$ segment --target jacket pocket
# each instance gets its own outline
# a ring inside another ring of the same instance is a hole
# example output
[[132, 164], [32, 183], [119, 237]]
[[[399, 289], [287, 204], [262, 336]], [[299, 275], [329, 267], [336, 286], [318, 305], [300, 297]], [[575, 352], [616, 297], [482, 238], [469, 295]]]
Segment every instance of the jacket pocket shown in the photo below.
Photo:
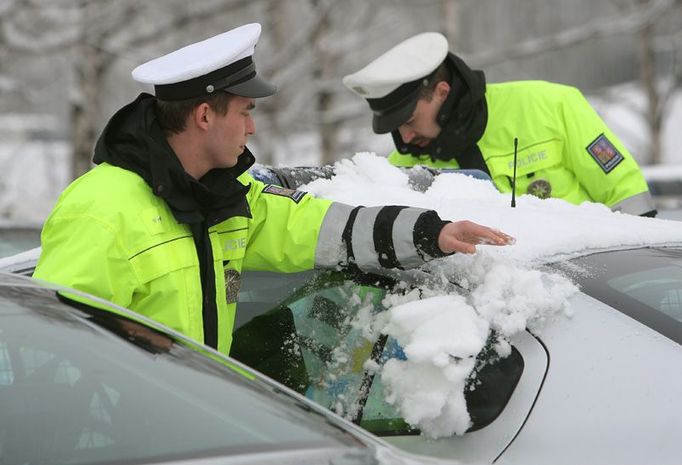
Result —
[[193, 238], [189, 235], [167, 240], [154, 245], [142, 251], [131, 257], [129, 261], [137, 273], [141, 283], [147, 283], [175, 271], [186, 268], [199, 266], [196, 250]]

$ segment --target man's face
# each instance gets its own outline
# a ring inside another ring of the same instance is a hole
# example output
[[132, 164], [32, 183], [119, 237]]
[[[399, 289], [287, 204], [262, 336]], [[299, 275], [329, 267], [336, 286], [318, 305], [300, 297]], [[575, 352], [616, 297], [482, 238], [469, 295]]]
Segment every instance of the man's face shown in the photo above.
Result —
[[449, 85], [441, 80], [437, 85], [430, 99], [423, 98], [419, 100], [411, 117], [403, 124], [399, 126], [398, 130], [403, 141], [421, 147], [425, 147], [440, 134], [441, 129], [440, 125], [436, 122], [437, 116], [443, 103], [449, 92]]
[[238, 96], [233, 96], [229, 102], [227, 114], [223, 115], [213, 112], [213, 120], [207, 141], [207, 151], [215, 168], [227, 168], [235, 166], [238, 158], [244, 150], [249, 136], [255, 133], [255, 123], [251, 113], [255, 106], [255, 99]]

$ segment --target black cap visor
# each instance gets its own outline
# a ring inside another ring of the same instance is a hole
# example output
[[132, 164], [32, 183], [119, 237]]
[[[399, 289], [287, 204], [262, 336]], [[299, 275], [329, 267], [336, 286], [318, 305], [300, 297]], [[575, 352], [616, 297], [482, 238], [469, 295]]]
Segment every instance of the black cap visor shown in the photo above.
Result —
[[239, 96], [251, 98], [258, 98], [270, 96], [276, 93], [277, 88], [259, 77], [256, 75], [246, 81], [221, 89], [225, 91]]
[[379, 114], [375, 112], [373, 116], [372, 126], [374, 133], [379, 134], [389, 133], [396, 130], [411, 118], [419, 98], [414, 98], [412, 101], [392, 111]]
[[416, 107], [423, 84], [424, 79], [419, 79], [402, 85], [386, 96], [376, 99], [367, 99], [368, 102], [373, 112], [373, 131], [377, 134], [389, 133], [398, 129], [399, 127], [410, 119]]

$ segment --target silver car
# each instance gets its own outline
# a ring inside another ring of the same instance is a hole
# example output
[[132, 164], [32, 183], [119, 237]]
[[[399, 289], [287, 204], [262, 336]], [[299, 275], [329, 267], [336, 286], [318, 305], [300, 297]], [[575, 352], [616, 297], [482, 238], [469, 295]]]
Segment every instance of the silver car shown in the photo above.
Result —
[[[232, 355], [295, 389], [301, 393], [405, 450], [446, 458], [500, 464], [672, 464], [681, 463], [677, 437], [682, 428], [682, 377], [675, 367], [682, 362], [682, 247], [666, 247], [605, 250], [549, 266], [550, 270], [562, 272], [580, 285], [582, 291], [570, 298], [574, 316], [555, 319], [536, 335], [527, 330], [514, 337], [512, 355], [499, 359], [492, 350], [484, 351], [465, 395], [473, 424], [464, 435], [433, 440], [425, 438], [419, 431], [404, 422], [396, 409], [385, 402], [384, 387], [365, 362], [370, 359], [380, 365], [391, 357], [405, 357], [395, 342], [385, 336], [368, 345], [352, 322], [360, 307], [351, 295], [370, 295], [374, 312], [385, 311], [381, 298], [398, 284], [391, 277], [326, 273], [295, 277], [264, 273], [252, 275], [244, 290], [240, 326], [236, 332]], [[341, 369], [335, 359], [341, 349], [349, 360]], [[416, 278], [410, 285], [416, 287], [428, 285]], [[462, 292], [454, 283], [451, 292]]]
[[239, 363], [129, 311], [81, 293], [77, 303], [67, 289], [51, 286], [23, 276], [0, 273], [0, 464], [190, 463], [195, 464], [442, 464], [454, 462], [413, 456], [401, 451]]
[[[500, 359], [493, 350], [483, 350], [465, 396], [473, 424], [464, 435], [430, 440], [404, 421], [396, 408], [386, 402], [382, 379], [366, 368], [368, 359], [380, 365], [390, 358], [405, 357], [396, 341], [384, 336], [369, 344], [353, 321], [362, 306], [352, 297], [361, 294], [375, 313], [386, 311], [382, 298], [398, 286], [406, 290], [431, 286], [428, 275], [416, 274], [398, 277], [340, 272], [313, 272], [297, 274], [245, 273], [231, 355], [377, 436], [409, 452], [468, 462], [506, 464], [639, 464], [643, 463], [672, 464], [680, 463], [677, 436], [682, 427], [682, 377], [675, 368], [682, 360], [682, 246], [671, 244], [667, 247], [616, 248], [583, 253], [579, 258], [548, 265], [548, 270], [564, 273], [582, 289], [570, 298], [574, 316], [557, 318], [537, 334], [527, 331], [515, 335], [511, 355]], [[10, 267], [16, 272], [31, 273], [36, 254], [27, 254], [25, 263], [16, 259]], [[457, 283], [450, 283], [449, 293], [465, 292]], [[348, 363], [337, 364], [339, 350], [347, 355]]]

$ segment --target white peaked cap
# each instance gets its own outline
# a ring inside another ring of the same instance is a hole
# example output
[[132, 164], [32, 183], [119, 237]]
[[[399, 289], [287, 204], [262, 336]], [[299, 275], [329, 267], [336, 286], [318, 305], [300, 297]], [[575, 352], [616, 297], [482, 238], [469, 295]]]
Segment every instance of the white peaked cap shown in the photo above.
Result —
[[373, 132], [380, 134], [393, 131], [410, 118], [418, 102], [421, 90], [428, 84], [427, 77], [443, 63], [448, 54], [448, 41], [441, 33], [429, 32], [419, 34], [405, 40], [389, 50], [358, 71], [343, 78], [344, 85], [367, 100], [373, 113]]
[[132, 78], [139, 83], [154, 85], [157, 98], [168, 100], [178, 100], [208, 95], [218, 90], [222, 90], [246, 97], [264, 97], [275, 93], [275, 87], [257, 77], [252, 57], [261, 32], [261, 25], [257, 23], [250, 23], [199, 42], [194, 43], [140, 65], [132, 71]]
[[403, 84], [428, 76], [432, 72], [445, 60], [448, 52], [448, 42], [444, 35], [434, 32], [427, 32], [410, 37], [392, 48], [355, 73], [349, 74], [343, 78], [344, 85], [357, 94], [365, 98], [383, 98]]

